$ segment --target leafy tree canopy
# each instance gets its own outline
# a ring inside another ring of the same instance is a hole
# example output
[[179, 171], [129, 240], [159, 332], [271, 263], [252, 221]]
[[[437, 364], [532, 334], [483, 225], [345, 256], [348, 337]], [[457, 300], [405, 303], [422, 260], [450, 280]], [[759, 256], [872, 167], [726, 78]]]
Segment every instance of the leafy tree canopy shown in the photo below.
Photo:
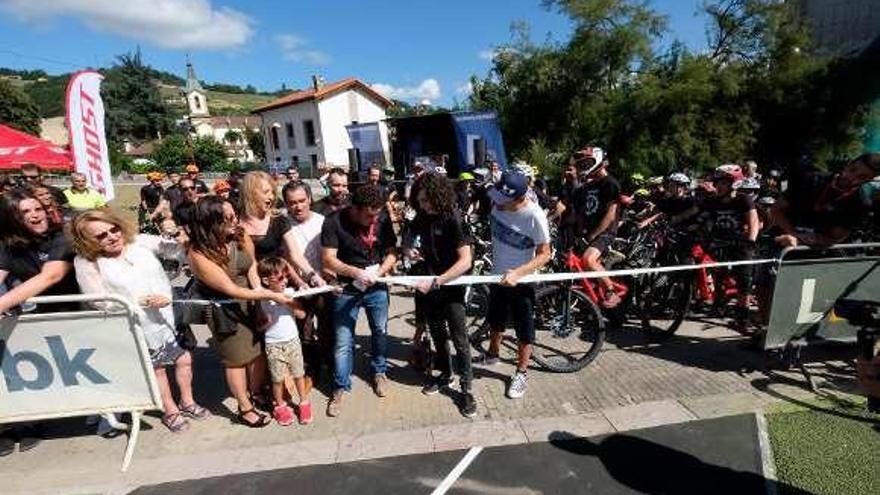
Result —
[[40, 117], [38, 108], [27, 94], [14, 86], [6, 80], [0, 80], [0, 123], [36, 136], [40, 135]]

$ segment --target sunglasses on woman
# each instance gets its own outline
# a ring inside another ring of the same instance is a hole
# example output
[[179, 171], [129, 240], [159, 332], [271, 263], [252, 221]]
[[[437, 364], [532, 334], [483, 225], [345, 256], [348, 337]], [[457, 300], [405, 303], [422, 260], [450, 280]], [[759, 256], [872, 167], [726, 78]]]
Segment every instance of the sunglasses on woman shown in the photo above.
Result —
[[100, 242], [106, 239], [109, 235], [114, 234], [118, 234], [122, 231], [120, 227], [115, 225], [107, 230], [96, 235], [95, 234], [95, 239]]

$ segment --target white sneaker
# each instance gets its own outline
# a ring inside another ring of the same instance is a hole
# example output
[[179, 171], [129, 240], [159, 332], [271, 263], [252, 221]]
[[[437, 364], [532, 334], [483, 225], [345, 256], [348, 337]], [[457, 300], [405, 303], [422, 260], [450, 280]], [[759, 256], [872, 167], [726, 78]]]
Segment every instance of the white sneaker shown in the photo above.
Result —
[[511, 399], [517, 399], [523, 397], [527, 387], [527, 377], [526, 372], [516, 371], [512, 377], [507, 390], [507, 397]]

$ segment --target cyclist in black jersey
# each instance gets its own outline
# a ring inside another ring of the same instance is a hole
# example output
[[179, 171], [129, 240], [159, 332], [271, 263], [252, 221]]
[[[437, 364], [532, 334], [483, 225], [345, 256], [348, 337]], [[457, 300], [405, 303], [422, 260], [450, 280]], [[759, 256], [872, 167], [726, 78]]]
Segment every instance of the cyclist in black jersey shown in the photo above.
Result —
[[[602, 149], [595, 147], [586, 147], [575, 153], [574, 161], [578, 168], [582, 183], [573, 194], [573, 202], [576, 234], [575, 249], [583, 249], [582, 260], [586, 269], [590, 271], [605, 271], [602, 259], [608, 252], [615, 237], [620, 209], [620, 198], [621, 188], [619, 182], [607, 172], [609, 162]], [[616, 291], [616, 287], [608, 276], [600, 279], [605, 289], [605, 298], [600, 304], [608, 310], [620, 304], [622, 298]]]

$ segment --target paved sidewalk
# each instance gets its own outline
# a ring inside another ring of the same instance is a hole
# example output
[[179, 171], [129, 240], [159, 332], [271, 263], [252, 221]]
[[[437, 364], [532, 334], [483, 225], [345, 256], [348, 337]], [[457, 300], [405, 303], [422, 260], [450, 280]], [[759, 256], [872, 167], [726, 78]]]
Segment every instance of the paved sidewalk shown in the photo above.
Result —
[[[316, 419], [310, 426], [279, 427], [275, 424], [258, 431], [231, 423], [234, 402], [227, 397], [222, 370], [204, 341], [208, 336], [206, 328], [195, 329], [202, 342], [196, 354], [196, 396], [215, 416], [182, 435], [172, 435], [161, 424], [157, 415], [148, 417], [129, 473], [118, 473], [126, 441], [125, 435], [109, 441], [95, 436], [81, 418], [54, 423], [55, 437], [30, 452], [0, 459], [3, 493], [49, 493], [124, 492], [141, 485], [253, 471], [459, 449], [475, 445], [487, 446], [542, 441], [553, 431], [562, 429], [584, 436], [756, 411], [777, 400], [799, 401], [810, 396], [799, 373], [774, 371], [764, 354], [742, 350], [743, 337], [712, 322], [687, 322], [676, 337], [664, 343], [651, 343], [640, 332], [625, 329], [609, 333], [607, 345], [597, 360], [578, 374], [552, 374], [537, 369], [530, 372], [528, 393], [517, 402], [504, 398], [505, 381], [513, 369], [510, 359], [492, 368], [478, 368], [474, 390], [480, 413], [473, 421], [461, 417], [451, 398], [443, 394], [427, 397], [420, 393], [422, 377], [405, 365], [410, 349], [412, 298], [399, 295], [392, 298], [390, 344], [392, 395], [384, 399], [377, 398], [363, 379], [366, 369], [365, 349], [369, 348], [365, 320], [358, 325], [359, 357], [354, 389], [339, 419], [324, 416], [326, 398], [318, 389], [312, 394]], [[853, 390], [854, 383], [851, 363], [833, 361], [812, 367], [824, 390]]]

